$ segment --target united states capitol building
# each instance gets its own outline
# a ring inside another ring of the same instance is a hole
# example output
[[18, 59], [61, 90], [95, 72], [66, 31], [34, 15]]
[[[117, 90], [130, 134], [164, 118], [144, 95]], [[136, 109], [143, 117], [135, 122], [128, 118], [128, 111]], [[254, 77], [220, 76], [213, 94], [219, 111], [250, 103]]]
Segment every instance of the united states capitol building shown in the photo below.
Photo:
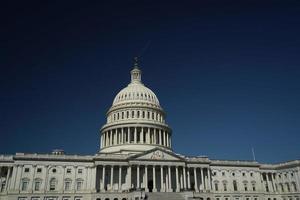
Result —
[[17, 153], [13, 155], [0, 155], [0, 200], [133, 200], [144, 199], [177, 200], [181, 199], [218, 200], [300, 200], [300, 159], [277, 164], [265, 164], [254, 161], [244, 161], [214, 160], [204, 156], [190, 157], [175, 153], [172, 149], [172, 142], [173, 132], [165, 120], [166, 113], [162, 108], [156, 95], [142, 83], [140, 70], [136, 60], [131, 73], [131, 82], [116, 95], [110, 108], [106, 114], [107, 120], [100, 130], [100, 151], [94, 155], [69, 155], [60, 150], [55, 150], [50, 154], [26, 153]]

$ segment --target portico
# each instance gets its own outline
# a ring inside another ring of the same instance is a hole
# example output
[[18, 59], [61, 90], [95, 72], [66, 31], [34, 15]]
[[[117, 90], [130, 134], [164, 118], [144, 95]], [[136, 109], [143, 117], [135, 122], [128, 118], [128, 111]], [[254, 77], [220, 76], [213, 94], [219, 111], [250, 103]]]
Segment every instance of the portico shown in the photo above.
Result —
[[101, 164], [97, 166], [97, 175], [99, 184], [97, 190], [104, 192], [129, 191], [132, 190], [140, 190], [148, 192], [176, 192], [192, 190], [199, 192], [207, 191], [211, 189], [211, 180], [209, 166], [204, 164], [202, 165], [196, 165], [191, 163], [187, 163], [186, 160], [175, 154], [169, 151], [165, 151], [160, 149], [155, 149], [150, 151], [132, 156], [127, 159], [127, 162], [119, 162], [103, 164], [105, 162], [101, 160]]

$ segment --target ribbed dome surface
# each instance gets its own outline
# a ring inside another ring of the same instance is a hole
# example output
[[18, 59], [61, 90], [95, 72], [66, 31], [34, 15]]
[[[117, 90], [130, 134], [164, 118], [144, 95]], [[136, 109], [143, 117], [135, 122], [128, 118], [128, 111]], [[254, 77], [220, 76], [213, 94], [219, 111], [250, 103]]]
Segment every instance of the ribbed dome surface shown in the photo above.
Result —
[[130, 83], [130, 84], [119, 92], [114, 99], [113, 104], [113, 106], [125, 103], [133, 103], [135, 102], [155, 104], [156, 106], [160, 106], [157, 98], [153, 91], [152, 91], [141, 83]]

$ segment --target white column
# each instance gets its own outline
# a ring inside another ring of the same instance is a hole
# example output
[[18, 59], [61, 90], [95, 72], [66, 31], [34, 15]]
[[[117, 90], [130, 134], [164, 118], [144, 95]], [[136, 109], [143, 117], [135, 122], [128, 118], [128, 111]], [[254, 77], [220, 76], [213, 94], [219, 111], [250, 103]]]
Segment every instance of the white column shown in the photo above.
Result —
[[119, 166], [119, 177], [118, 188], [120, 192], [122, 189], [121, 179], [122, 177], [122, 166]]
[[167, 133], [166, 138], [166, 142], [167, 142], [166, 146], [169, 147], [169, 135]]
[[205, 190], [206, 189], [205, 185], [204, 180], [203, 168], [200, 168], [201, 172], [201, 181], [202, 189]]
[[145, 168], [145, 191], [148, 192], [149, 191], [148, 188], [148, 169], [146, 165]]
[[184, 165], [183, 167], [183, 178], [184, 190], [188, 189], [186, 187], [186, 169]]
[[299, 174], [300, 169], [298, 166], [297, 168], [299, 171], [295, 171], [295, 176], [297, 187], [297, 191], [300, 191], [300, 175]]
[[171, 176], [171, 168], [172, 167], [168, 166], [168, 171], [169, 185], [169, 192], [170, 192], [174, 191], [172, 189]]
[[178, 171], [178, 166], [175, 167], [176, 173], [176, 192], [179, 192], [180, 190], [179, 182]]
[[144, 129], [145, 128], [141, 127], [140, 136], [140, 143], [144, 143]]
[[150, 144], [151, 144], [150, 137], [150, 127], [148, 127], [147, 134], [147, 143]]
[[11, 167], [8, 167], [8, 171], [7, 175], [6, 180], [5, 190], [8, 191], [9, 180], [11, 171]]
[[152, 173], [153, 177], [153, 192], [157, 192], [156, 183], [156, 175], [155, 171], [156, 173], [155, 167], [153, 164], [153, 175]]
[[127, 141], [128, 139], [127, 143], [130, 143], [130, 127], [128, 127], [127, 136]]
[[161, 185], [160, 192], [163, 192], [163, 176], [164, 178], [163, 173], [163, 166], [160, 166], [160, 171]]
[[166, 146], [167, 145], [166, 140], [166, 131], [164, 131], [163, 134], [164, 140], [164, 144], [162, 145]]
[[124, 142], [124, 128], [121, 128], [121, 144], [125, 143]]
[[134, 127], [134, 144], [137, 144], [137, 127]]
[[113, 129], [115, 130], [114, 133], [114, 145], [116, 145], [118, 140], [117, 139], [117, 129]]
[[273, 189], [270, 183], [269, 178], [269, 173], [266, 173], [266, 177], [267, 183], [269, 190], [270, 193], [271, 191], [272, 193]]
[[2, 168], [0, 165], [0, 194], [2, 190], [2, 179], [1, 174], [3, 166]]
[[159, 129], [159, 144], [162, 145], [162, 131], [163, 130]]
[[140, 188], [140, 167], [141, 166], [137, 165], [137, 188]]
[[107, 130], [105, 133], [105, 140], [106, 146], [105, 144], [106, 147], [109, 146], [109, 133]]
[[45, 168], [45, 176], [44, 189], [45, 193], [47, 191], [48, 181], [49, 168], [50, 167], [46, 165]]
[[207, 168], [208, 176], [208, 189], [211, 190], [211, 181], [210, 172], [210, 168]]
[[192, 189], [191, 188], [190, 182], [191, 184], [190, 179], [190, 168], [187, 168], [187, 176], [188, 180], [187, 185], [188, 189]]
[[110, 131], [110, 146], [112, 146], [113, 142], [113, 133], [111, 129]]
[[115, 166], [111, 166], [111, 176], [110, 185], [110, 189], [112, 192], [114, 188], [113, 187], [113, 175], [114, 169], [113, 171], [114, 167]]
[[195, 183], [194, 188], [197, 193], [198, 191], [198, 187], [197, 178], [197, 174], [196, 167], [194, 167], [194, 181]]
[[101, 189], [104, 190], [105, 190], [105, 171], [106, 167], [107, 166], [103, 165], [102, 174], [102, 182]]
[[165, 192], [169, 192], [169, 182], [168, 177], [169, 177], [168, 173], [168, 169], [166, 169], [165, 178]]
[[128, 175], [128, 187], [130, 190], [132, 186], [131, 185], [131, 166], [128, 166], [128, 171], [127, 169]]

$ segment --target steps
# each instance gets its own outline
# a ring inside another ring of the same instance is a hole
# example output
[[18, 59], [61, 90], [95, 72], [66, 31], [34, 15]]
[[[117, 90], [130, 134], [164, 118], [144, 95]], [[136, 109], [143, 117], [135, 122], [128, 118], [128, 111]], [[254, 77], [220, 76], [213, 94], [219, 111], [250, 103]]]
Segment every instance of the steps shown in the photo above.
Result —
[[146, 199], [151, 200], [185, 200], [185, 198], [179, 193], [169, 193], [158, 192], [154, 193], [146, 193], [146, 194], [148, 198]]

